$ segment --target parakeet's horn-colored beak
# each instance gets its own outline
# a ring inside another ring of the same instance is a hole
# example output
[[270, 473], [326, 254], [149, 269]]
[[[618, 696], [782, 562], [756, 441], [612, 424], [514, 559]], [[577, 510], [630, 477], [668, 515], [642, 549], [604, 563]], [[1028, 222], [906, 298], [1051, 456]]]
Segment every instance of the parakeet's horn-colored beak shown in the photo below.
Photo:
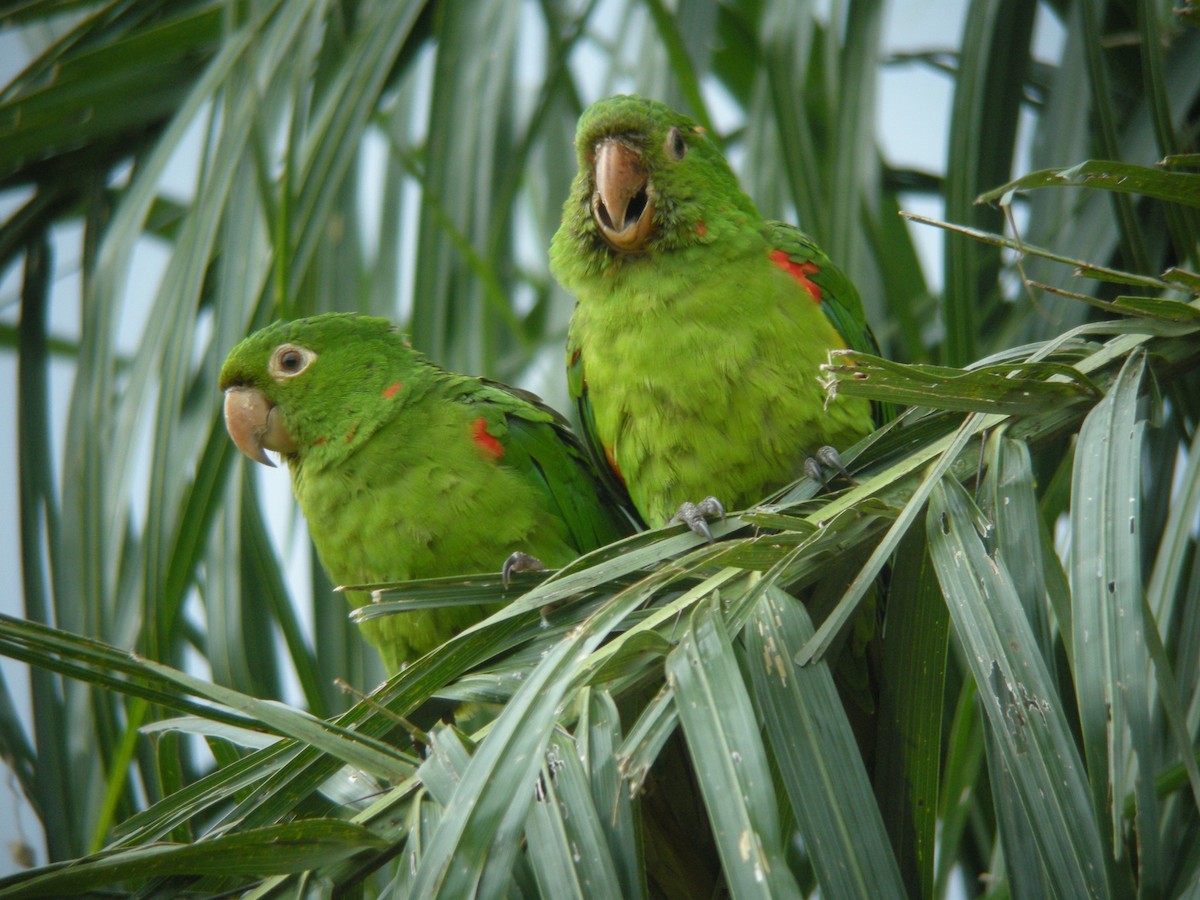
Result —
[[224, 409], [227, 430], [238, 449], [250, 459], [271, 467], [275, 465], [265, 453], [264, 448], [283, 453], [292, 453], [297, 449], [277, 410], [258, 389], [251, 387], [231, 387], [226, 391]]
[[653, 229], [655, 208], [653, 190], [648, 173], [638, 152], [616, 139], [610, 138], [599, 143], [595, 149], [594, 172], [595, 190], [592, 200], [592, 214], [602, 236], [616, 251], [627, 253], [638, 253], [644, 251]]

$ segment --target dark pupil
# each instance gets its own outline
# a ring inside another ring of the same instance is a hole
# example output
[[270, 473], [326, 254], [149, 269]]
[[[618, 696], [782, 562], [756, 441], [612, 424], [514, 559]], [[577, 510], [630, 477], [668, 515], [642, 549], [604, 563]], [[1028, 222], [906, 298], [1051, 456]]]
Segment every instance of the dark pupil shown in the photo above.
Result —
[[284, 369], [288, 371], [295, 371], [299, 366], [301, 361], [299, 353], [295, 351], [287, 351], [282, 358], [282, 364]]
[[686, 148], [684, 140], [679, 132], [677, 130], [674, 135], [674, 149], [677, 156], [682, 157]]

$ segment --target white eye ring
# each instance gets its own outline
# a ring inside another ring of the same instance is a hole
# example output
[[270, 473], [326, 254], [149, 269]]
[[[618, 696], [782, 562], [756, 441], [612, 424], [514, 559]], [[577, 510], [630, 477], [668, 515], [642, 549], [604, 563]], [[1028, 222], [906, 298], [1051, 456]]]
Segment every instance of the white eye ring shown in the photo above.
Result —
[[676, 161], [681, 160], [686, 154], [689, 148], [687, 142], [679, 128], [674, 126], [669, 130], [664, 143], [664, 152], [670, 158]]
[[270, 361], [268, 370], [270, 375], [277, 380], [290, 379], [304, 372], [317, 357], [317, 354], [307, 348], [290, 343], [286, 343], [279, 346], [273, 351]]

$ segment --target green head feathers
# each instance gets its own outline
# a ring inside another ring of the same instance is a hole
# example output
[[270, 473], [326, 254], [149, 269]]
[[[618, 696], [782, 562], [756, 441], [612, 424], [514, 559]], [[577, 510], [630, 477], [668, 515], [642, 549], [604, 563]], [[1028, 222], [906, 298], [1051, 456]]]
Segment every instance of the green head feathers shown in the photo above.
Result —
[[421, 391], [436, 368], [411, 347], [386, 319], [336, 313], [272, 324], [248, 337], [232, 350], [221, 369], [219, 387], [226, 393], [225, 414], [228, 430], [241, 451], [256, 461], [272, 466], [263, 449], [275, 450], [291, 461], [304, 460], [306, 465], [319, 467], [348, 456]]
[[586, 277], [607, 269], [615, 262], [717, 243], [763, 221], [751, 201], [740, 189], [734, 174], [713, 142], [694, 121], [659, 102], [632, 95], [612, 97], [589, 106], [579, 121], [575, 143], [579, 169], [564, 208], [563, 221], [551, 247], [551, 268], [558, 279], [569, 286], [576, 268]]

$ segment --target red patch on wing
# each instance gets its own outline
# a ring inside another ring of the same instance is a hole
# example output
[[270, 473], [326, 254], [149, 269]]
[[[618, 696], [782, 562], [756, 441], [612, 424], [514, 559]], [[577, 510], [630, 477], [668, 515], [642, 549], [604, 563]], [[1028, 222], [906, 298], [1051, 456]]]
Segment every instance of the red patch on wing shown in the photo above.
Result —
[[359, 426], [359, 423], [355, 422], [351, 427], [347, 433], [345, 439], [347, 443], [351, 443], [355, 436]]
[[314, 440], [314, 445], [323, 445], [327, 442], [325, 437], [321, 437]]
[[501, 443], [487, 431], [487, 422], [482, 416], [475, 419], [472, 424], [472, 439], [483, 455], [497, 461], [504, 456], [505, 450]]
[[398, 381], [383, 389], [382, 396], [386, 399], [390, 398], [403, 388], [403, 382]]
[[779, 249], [770, 252], [769, 257], [773, 263], [795, 279], [810, 295], [815, 303], [821, 303], [821, 289], [806, 276], [818, 273], [820, 268], [813, 262], [798, 263], [791, 258], [785, 250]]
[[606, 459], [610, 467], [622, 485], [626, 484], [624, 477], [620, 470], [619, 466], [616, 461], [612, 447], [605, 446], [604, 449]]

